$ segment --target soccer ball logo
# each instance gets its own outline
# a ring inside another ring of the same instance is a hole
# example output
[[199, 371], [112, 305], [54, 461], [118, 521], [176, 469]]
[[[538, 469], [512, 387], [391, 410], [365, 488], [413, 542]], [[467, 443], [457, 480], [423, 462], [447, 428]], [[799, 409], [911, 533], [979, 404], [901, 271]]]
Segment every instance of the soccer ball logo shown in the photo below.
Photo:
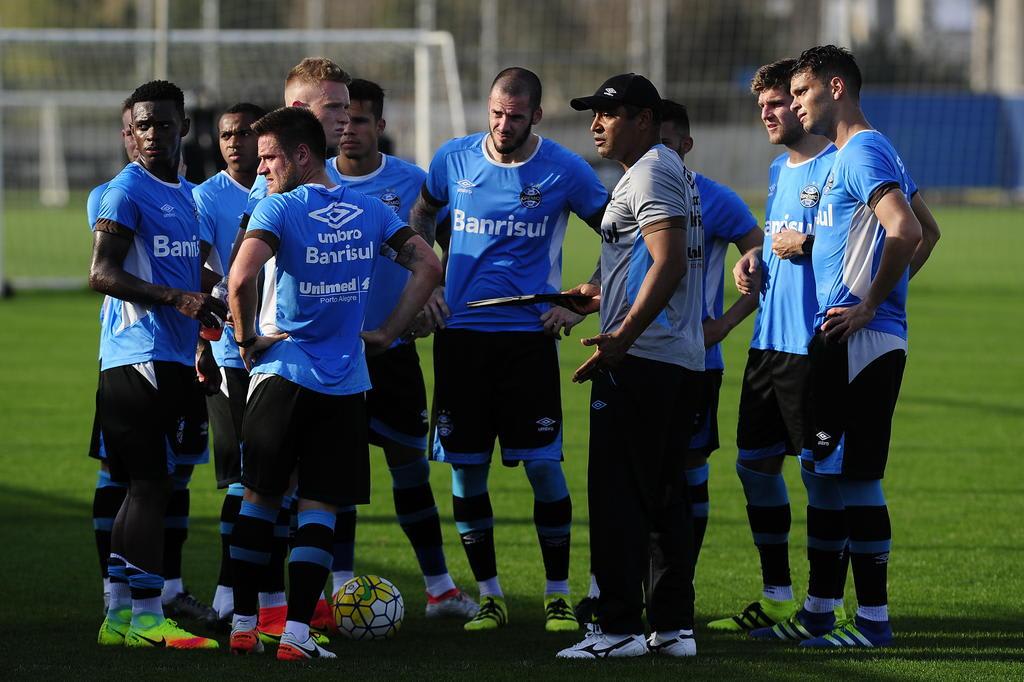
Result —
[[335, 619], [341, 634], [352, 640], [368, 640], [392, 638], [399, 629], [404, 616], [404, 602], [401, 594], [395, 585], [386, 579], [373, 575], [353, 577], [343, 585], [333, 606]]

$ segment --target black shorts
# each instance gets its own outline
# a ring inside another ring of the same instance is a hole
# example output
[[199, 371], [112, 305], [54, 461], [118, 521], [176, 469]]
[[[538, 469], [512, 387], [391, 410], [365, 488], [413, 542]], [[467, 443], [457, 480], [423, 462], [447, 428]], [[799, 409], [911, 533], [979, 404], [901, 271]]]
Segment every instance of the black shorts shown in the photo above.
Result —
[[242, 482], [246, 488], [266, 496], [282, 496], [290, 486], [292, 471], [298, 472], [298, 495], [302, 498], [339, 506], [368, 503], [369, 499], [369, 460], [365, 400], [362, 393], [350, 395], [329, 395], [308, 389], [276, 375], [254, 375], [254, 386], [246, 406], [242, 429]]
[[720, 393], [723, 376], [723, 370], [705, 370], [701, 375], [697, 390], [698, 404], [688, 450], [706, 457], [719, 448], [718, 410]]
[[820, 331], [809, 344], [810, 367], [804, 413], [805, 424], [804, 445], [801, 458], [805, 466], [820, 474], [840, 475], [851, 479], [874, 480], [883, 478], [887, 460], [893, 415], [906, 362], [906, 352], [902, 349], [886, 352], [876, 357], [862, 368], [851, 381], [849, 377], [849, 350], [852, 339], [846, 343], [825, 341]]
[[737, 430], [738, 460], [749, 461], [781, 455], [798, 455], [803, 445], [803, 403], [810, 363], [807, 356], [787, 352], [750, 348], [742, 383]]
[[367, 358], [368, 371], [373, 388], [367, 393], [367, 410], [369, 418], [369, 439], [371, 444], [382, 446], [390, 442], [421, 451], [425, 450], [427, 444], [428, 420], [426, 390], [417, 352], [414, 343], [405, 343], [390, 349], [380, 355]]
[[119, 482], [160, 479], [169, 475], [178, 464], [193, 462], [197, 454], [208, 450], [208, 437], [205, 401], [193, 367], [171, 362], [154, 361], [152, 365], [155, 374], [156, 386], [134, 366], [128, 365], [108, 369], [100, 373], [99, 420], [112, 480]]
[[503, 463], [514, 467], [519, 461], [562, 460], [562, 417], [558, 357], [555, 339], [541, 332], [481, 332], [459, 329], [435, 333], [434, 351], [435, 391], [433, 405], [431, 459], [457, 464], [477, 464], [489, 462], [496, 437], [500, 443]]
[[241, 480], [241, 454], [239, 446], [242, 434], [242, 425], [249, 383], [249, 375], [246, 370], [232, 367], [223, 367], [221, 390], [213, 396], [207, 396], [207, 404], [210, 424], [213, 434], [213, 446], [217, 488], [225, 488]]
[[[106, 454], [103, 442], [100, 424], [100, 390], [98, 382], [95, 398], [95, 402], [94, 417], [88, 454], [90, 458], [96, 459], [102, 461], [106, 460]], [[98, 379], [101, 380], [101, 375]]]

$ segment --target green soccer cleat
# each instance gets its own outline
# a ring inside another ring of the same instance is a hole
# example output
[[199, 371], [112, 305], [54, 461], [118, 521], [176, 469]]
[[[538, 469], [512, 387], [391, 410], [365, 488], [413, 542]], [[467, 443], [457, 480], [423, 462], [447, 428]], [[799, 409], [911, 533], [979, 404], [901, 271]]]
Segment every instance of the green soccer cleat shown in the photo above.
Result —
[[571, 632], [579, 629], [579, 623], [570, 604], [568, 595], [556, 593], [546, 596], [544, 601], [545, 611], [545, 630], [549, 632]]
[[464, 630], [469, 631], [478, 631], [495, 630], [506, 625], [508, 621], [507, 607], [504, 600], [500, 597], [486, 596], [481, 599], [479, 609], [474, 617], [464, 624]]
[[874, 648], [887, 647], [893, 645], [893, 634], [889, 622], [874, 622], [858, 617], [836, 623], [836, 627], [827, 634], [800, 642], [800, 647], [829, 649], [838, 648]]
[[125, 642], [125, 638], [127, 633], [130, 628], [132, 612], [130, 608], [123, 608], [112, 614], [108, 613], [100, 627], [97, 639], [98, 644], [104, 646], [123, 646]]
[[125, 646], [132, 648], [206, 649], [215, 649], [220, 646], [216, 640], [192, 634], [179, 627], [174, 620], [164, 618], [156, 623], [157, 616], [142, 616], [146, 620], [152, 621], [154, 624], [148, 626], [142, 625], [131, 625], [124, 639]]
[[800, 605], [793, 599], [780, 601], [763, 598], [750, 604], [737, 615], [726, 618], [710, 621], [707, 625], [708, 630], [730, 632], [747, 632], [754, 629], [770, 627], [788, 619], [798, 611]]

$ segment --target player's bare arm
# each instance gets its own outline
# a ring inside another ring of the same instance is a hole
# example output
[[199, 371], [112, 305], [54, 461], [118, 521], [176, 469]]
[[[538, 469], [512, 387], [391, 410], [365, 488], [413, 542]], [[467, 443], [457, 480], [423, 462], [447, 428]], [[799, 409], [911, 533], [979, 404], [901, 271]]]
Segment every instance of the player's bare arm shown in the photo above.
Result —
[[589, 380], [594, 372], [617, 365], [635, 341], [665, 307], [687, 271], [686, 246], [686, 216], [674, 216], [640, 228], [653, 262], [642, 282], [636, 298], [620, 327], [613, 332], [580, 340], [583, 345], [597, 347], [594, 354], [573, 374], [573, 381], [579, 383]]
[[222, 378], [219, 367], [213, 354], [210, 342], [203, 338], [199, 338], [197, 345], [195, 363], [197, 378], [202, 385], [207, 395], [215, 395], [220, 389]]
[[188, 317], [196, 319], [206, 326], [213, 327], [219, 326], [218, 318], [223, 319], [228, 311], [222, 302], [205, 293], [185, 291], [147, 282], [127, 272], [122, 266], [132, 245], [132, 231], [110, 219], [98, 219], [95, 229], [92, 262], [90, 267], [89, 284], [93, 290], [122, 300], [149, 305], [169, 305]]
[[277, 242], [276, 235], [262, 230], [253, 230], [244, 240], [232, 264], [228, 279], [228, 298], [234, 326], [235, 339], [239, 346], [241, 357], [247, 370], [251, 369], [257, 355], [274, 344], [286, 338], [287, 334], [281, 333], [262, 336], [257, 336], [256, 323], [258, 300], [258, 280], [259, 274], [265, 264], [275, 253]]
[[911, 259], [909, 277], [913, 278], [926, 262], [941, 236], [940, 228], [929, 208], [921, 196], [919, 191], [911, 199], [910, 206], [921, 225], [922, 231], [922, 238]]
[[861, 302], [849, 308], [832, 308], [826, 312], [826, 319], [821, 328], [827, 339], [843, 342], [873, 319], [876, 310], [898, 283], [910, 264], [913, 256], [922, 239], [922, 227], [903, 194], [896, 185], [877, 191], [870, 204], [876, 216], [884, 228], [886, 235], [879, 267], [867, 294]]
[[378, 354], [387, 349], [401, 333], [408, 329], [413, 321], [441, 280], [441, 264], [436, 254], [423, 238], [407, 227], [398, 231], [387, 241], [387, 245], [397, 253], [395, 262], [409, 270], [411, 275], [396, 306], [380, 328], [362, 333], [368, 355]]
[[[758, 307], [758, 297], [755, 288], [754, 292], [742, 295], [726, 310], [720, 318], [709, 318], [703, 322], [703, 330], [705, 342], [705, 348], [709, 348], [725, 339], [727, 335]], [[734, 243], [741, 254], [746, 254], [759, 246], [763, 241], [761, 229], [755, 226]]]
[[429, 200], [424, 195], [425, 187], [411, 209], [409, 215], [409, 226], [423, 238], [431, 247], [436, 241], [436, 219], [443, 205]]

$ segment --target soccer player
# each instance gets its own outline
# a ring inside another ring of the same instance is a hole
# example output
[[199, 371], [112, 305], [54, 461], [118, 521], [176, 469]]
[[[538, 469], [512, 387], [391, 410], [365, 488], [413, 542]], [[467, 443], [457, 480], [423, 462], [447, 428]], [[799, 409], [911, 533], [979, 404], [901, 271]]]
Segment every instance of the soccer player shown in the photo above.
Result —
[[480, 610], [464, 627], [470, 631], [491, 630], [507, 624], [508, 612], [498, 575], [488, 477], [495, 438], [500, 442], [502, 464], [515, 467], [522, 462], [534, 493], [534, 517], [546, 574], [544, 605], [547, 631], [571, 631], [579, 628], [569, 601], [568, 577], [572, 507], [562, 467], [562, 416], [556, 339], [563, 328], [545, 306], [467, 308], [468, 301], [493, 297], [559, 291], [561, 275], [561, 248], [570, 210], [597, 230], [609, 194], [584, 160], [556, 143], [531, 132], [542, 119], [540, 79], [527, 69], [512, 67], [497, 74], [488, 96], [488, 131], [449, 141], [436, 153], [409, 220], [413, 228], [432, 239], [437, 213], [445, 206], [450, 207], [451, 233], [444, 286], [438, 289], [426, 307], [430, 323], [437, 328], [434, 345], [435, 391], [431, 458], [452, 464], [453, 502], [456, 525], [480, 591]]
[[[681, 157], [660, 143], [661, 98], [651, 81], [632, 73], [610, 78], [591, 96], [571, 100], [573, 109], [594, 111], [590, 129], [600, 156], [619, 162], [626, 171], [614, 189], [601, 226], [600, 335], [582, 341], [596, 351], [574, 374], [574, 382], [592, 381], [588, 488], [592, 566], [600, 590], [596, 624], [582, 641], [557, 653], [558, 658], [591, 659], [640, 656], [649, 652], [678, 658], [697, 654], [693, 633], [693, 523], [681, 452], [690, 441], [705, 355], [701, 326], [704, 309], [700, 277], [704, 250], [700, 197], [693, 174], [684, 167]], [[644, 582], [649, 575], [651, 589], [646, 611], [653, 633], [646, 643], [643, 636]]]
[[[225, 110], [218, 120], [219, 148], [227, 168], [193, 189], [193, 193], [200, 219], [208, 233], [213, 234], [213, 245], [206, 267], [225, 277], [230, 265], [230, 257], [241, 217], [245, 210], [249, 192], [256, 178], [258, 164], [257, 139], [251, 125], [267, 112], [252, 103], [238, 103]], [[229, 625], [233, 609], [233, 596], [230, 569], [229, 543], [231, 531], [240, 507], [242, 494], [240, 441], [242, 417], [248, 388], [249, 378], [231, 334], [224, 334], [220, 340], [212, 342], [214, 356], [221, 371], [220, 391], [206, 398], [213, 434], [217, 487], [227, 490], [220, 513], [221, 557], [220, 570], [213, 602], [220, 623]]]
[[[364, 352], [382, 352], [404, 331], [439, 281], [441, 269], [436, 255], [385, 203], [333, 183], [325, 172], [325, 133], [315, 115], [300, 107], [286, 107], [267, 114], [254, 125], [259, 145], [260, 167], [270, 195], [256, 206], [229, 276], [229, 294], [236, 340], [253, 378], [243, 425], [243, 480], [245, 495], [231, 538], [235, 608], [230, 646], [235, 653], [258, 652], [264, 648], [256, 631], [259, 576], [270, 559], [275, 520], [293, 474], [297, 477], [298, 525], [290, 555], [287, 623], [276, 654], [280, 661], [335, 657], [313, 640], [308, 626], [330, 567], [336, 507], [369, 501], [368, 446], [363, 392], [370, 388]], [[402, 297], [381, 327], [360, 334], [378, 253], [390, 254], [413, 273]], [[269, 257], [276, 256], [277, 334], [256, 335], [257, 278]]]
[[[452, 616], [467, 619], [475, 615], [478, 606], [455, 586], [446, 566], [440, 522], [429, 480], [430, 470], [425, 454], [428, 425], [425, 385], [413, 339], [400, 338], [382, 354], [366, 358], [372, 387], [367, 396], [370, 442], [382, 448], [392, 477], [394, 502], [397, 517], [416, 554], [427, 590], [426, 617]], [[379, 140], [387, 125], [383, 116], [384, 92], [378, 84], [357, 78], [348, 85], [350, 99], [349, 120], [343, 129], [338, 156], [327, 162], [340, 173], [342, 185], [384, 201], [405, 223], [427, 175], [413, 164], [378, 151]], [[409, 271], [386, 258], [379, 259], [366, 307], [366, 329], [379, 328], [396, 305], [409, 278]], [[335, 594], [353, 574], [356, 511], [354, 506], [340, 510], [336, 521], [332, 581]]]
[[[891, 142], [868, 124], [860, 108], [861, 73], [851, 53], [832, 45], [809, 48], [799, 56], [791, 77], [792, 108], [806, 131], [829, 138], [837, 148], [834, 164], [824, 184], [815, 219], [814, 247], [811, 254], [817, 294], [814, 334], [808, 349], [809, 368], [804, 416], [804, 446], [801, 454], [802, 472], [809, 499], [826, 500], [831, 514], [822, 522], [821, 537], [836, 538], [847, 535], [858, 604], [855, 619], [837, 623], [830, 603], [810, 588], [805, 606], [787, 623], [795, 626], [780, 634], [781, 625], [752, 631], [751, 636], [771, 639], [784, 634], [808, 647], [880, 647], [893, 643], [887, 605], [887, 566], [891, 543], [890, 520], [881, 484], [888, 453], [892, 418], [906, 361], [907, 343], [906, 299], [909, 270], [917, 255], [931, 248], [909, 203], [913, 185]], [[840, 551], [810, 554], [810, 575], [836, 576], [840, 568]]]
[[129, 647], [216, 648], [217, 641], [190, 635], [164, 616], [161, 597], [164, 581], [163, 542], [164, 518], [173, 489], [172, 475], [178, 454], [196, 452], [195, 444], [205, 433], [189, 433], [181, 426], [197, 423], [193, 417], [206, 407], [196, 389], [196, 365], [207, 375], [207, 386], [215, 385], [220, 376], [205, 343], [197, 351], [198, 323], [214, 328], [227, 312], [222, 302], [200, 292], [200, 270], [211, 239], [201, 231], [190, 189], [177, 174], [182, 138], [189, 130], [182, 91], [167, 81], [153, 81], [138, 87], [132, 96], [132, 133], [139, 151], [139, 162], [129, 164], [108, 186], [101, 199], [95, 230], [90, 286], [111, 298], [104, 316], [101, 340], [100, 421], [112, 480], [129, 483], [128, 494], [113, 523], [108, 571], [111, 582], [110, 606], [98, 637], [102, 644], [121, 640]]
[[[763, 245], [750, 252], [741, 262], [750, 259], [758, 276], [763, 271], [760, 302], [742, 385], [737, 432], [738, 455], [736, 469], [745, 495], [748, 520], [760, 558], [763, 588], [762, 596], [734, 616], [709, 622], [709, 630], [742, 631], [773, 626], [792, 617], [799, 607], [793, 596], [788, 553], [791, 512], [782, 468], [786, 455], [798, 455], [802, 446], [802, 401], [808, 369], [807, 346], [813, 334], [813, 320], [817, 307], [810, 256], [815, 215], [836, 149], [825, 137], [806, 133], [790, 106], [793, 101], [789, 88], [794, 59], [785, 59], [759, 67], [751, 84], [770, 143], [786, 147], [770, 166]], [[828, 540], [814, 534], [830, 511], [811, 504], [806, 511], [811, 535], [807, 553], [842, 552], [846, 537]], [[841, 619], [845, 568], [835, 583], [819, 586], [835, 602], [834, 607]], [[782, 259], [775, 252], [799, 238], [801, 254]], [[738, 270], [749, 275], [749, 268], [740, 263]]]
[[[188, 487], [194, 465], [208, 462], [208, 446], [206, 442], [206, 412], [200, 409], [192, 412], [185, 430], [192, 445], [178, 453], [172, 478], [174, 486], [165, 515], [164, 530], [164, 587], [161, 597], [165, 614], [171, 616], [182, 616], [210, 623], [214, 620], [214, 612], [185, 589], [182, 579], [182, 551], [188, 532], [189, 510], [190, 503]], [[127, 486], [111, 480], [105, 460], [106, 456], [99, 424], [98, 401], [90, 448], [90, 456], [99, 459], [101, 463], [93, 505], [94, 529], [104, 584], [104, 609], [109, 608], [109, 578], [107, 574], [107, 562], [110, 552], [110, 538], [113, 521], [127, 493]], [[121, 135], [129, 161], [135, 161], [139, 153], [131, 129], [131, 98], [123, 102]], [[103, 193], [110, 182], [105, 182], [93, 189], [88, 198], [87, 207], [90, 229], [94, 227]], [[106, 297], [101, 310], [101, 324], [103, 312], [110, 303]], [[181, 161], [178, 172], [183, 176], [184, 166]]]
[[[89, 451], [89, 457], [99, 460], [100, 466], [93, 501], [93, 522], [95, 539], [103, 587], [104, 614], [109, 607], [110, 587], [107, 566], [110, 553], [110, 540], [114, 519], [124, 500], [127, 493], [127, 484], [115, 482], [111, 479], [100, 429], [99, 414], [99, 390], [97, 387], [97, 400]], [[123, 103], [121, 116], [122, 128], [120, 132], [126, 155], [129, 162], [135, 161], [138, 153], [134, 137], [131, 132], [131, 98], [126, 98]], [[90, 193], [87, 200], [87, 216], [89, 228], [93, 230], [99, 210], [101, 198], [110, 181], [97, 185]], [[102, 326], [103, 315], [108, 302], [105, 298], [100, 311], [100, 321]]]
[[[350, 99], [347, 87], [352, 77], [332, 60], [320, 56], [304, 59], [290, 70], [285, 80], [284, 105], [308, 108], [320, 122], [325, 135], [325, 156], [336, 152], [342, 130], [348, 122], [348, 110]], [[277, 643], [283, 631], [287, 609], [285, 593], [284, 561], [288, 551], [288, 538], [294, 500], [291, 495], [285, 495], [276, 524], [273, 554], [259, 597], [260, 605], [259, 631], [266, 643]], [[264, 267], [264, 284], [259, 324], [261, 333], [272, 333], [276, 331], [276, 278], [274, 272], [275, 260], [272, 256]], [[262, 174], [257, 176], [251, 189], [234, 248], [239, 248], [248, 221], [256, 206], [268, 193], [267, 178]], [[333, 630], [336, 624], [326, 598], [318, 602], [312, 625], [319, 630]], [[325, 171], [333, 184], [341, 184], [340, 174], [334, 164], [325, 162]]]
[[[698, 409], [696, 428], [686, 454], [686, 473], [694, 519], [694, 561], [698, 560], [708, 522], [709, 508], [708, 481], [708, 458], [719, 446], [717, 411], [724, 367], [721, 343], [730, 332], [758, 307], [756, 294], [741, 295], [723, 314], [724, 288], [724, 260], [729, 244], [735, 244], [742, 254], [759, 245], [763, 238], [756, 220], [741, 198], [730, 188], [698, 173], [694, 173], [700, 196], [704, 231], [704, 265], [702, 283], [705, 308], [703, 326], [704, 343], [706, 347], [704, 384]], [[685, 160], [685, 156], [693, 147], [688, 114], [684, 106], [667, 99], [663, 104], [661, 131], [661, 141]]]

